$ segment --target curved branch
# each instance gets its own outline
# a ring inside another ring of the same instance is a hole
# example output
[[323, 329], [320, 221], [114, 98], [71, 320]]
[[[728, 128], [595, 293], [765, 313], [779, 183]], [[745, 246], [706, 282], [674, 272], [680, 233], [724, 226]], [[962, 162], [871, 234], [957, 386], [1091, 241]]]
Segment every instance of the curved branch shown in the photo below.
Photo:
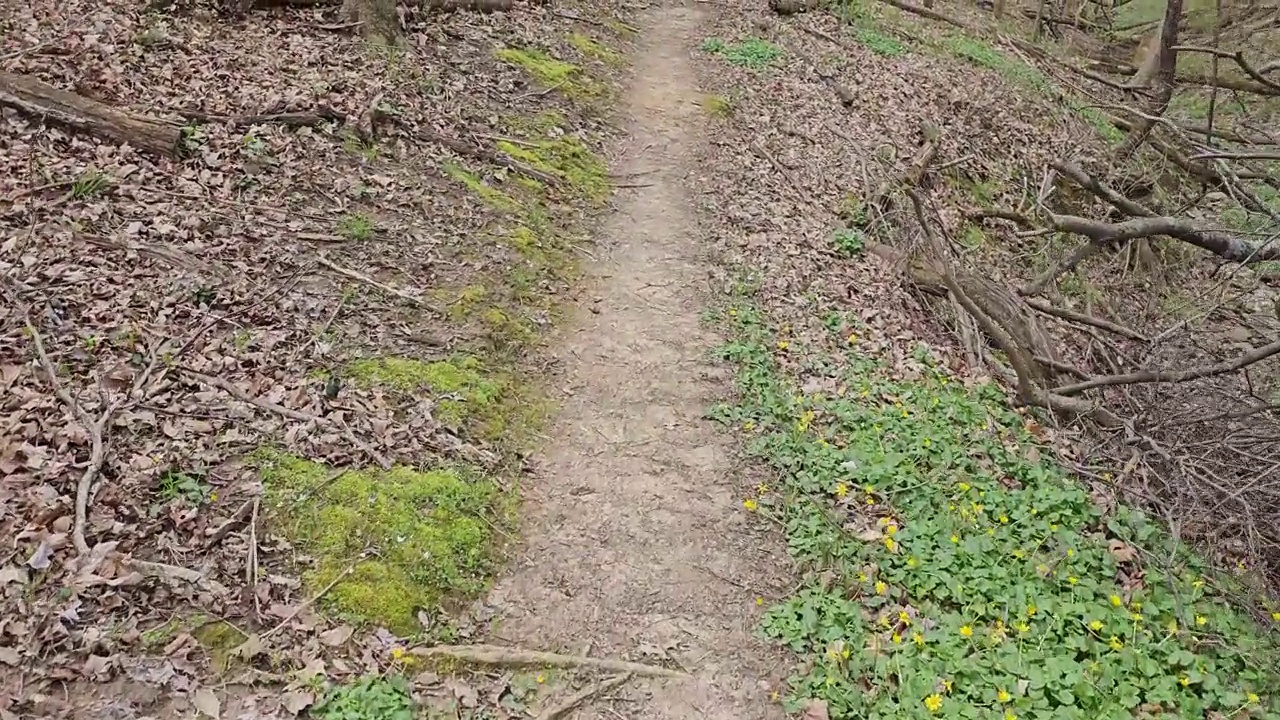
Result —
[[1247, 264], [1280, 259], [1280, 242], [1258, 245], [1219, 231], [1203, 229], [1183, 219], [1164, 216], [1139, 218], [1117, 223], [1108, 223], [1076, 216], [1051, 214], [1050, 219], [1056, 230], [1080, 234], [1100, 242], [1104, 241], [1117, 242], [1162, 235], [1172, 237], [1197, 246], [1230, 261]]
[[1176, 383], [1220, 375], [1236, 371], [1272, 356], [1280, 352], [1280, 339], [1267, 345], [1256, 348], [1234, 359], [1211, 365], [1180, 371], [1145, 370], [1124, 374], [1099, 377], [1082, 382], [1056, 388], [1052, 392], [1067, 396], [1075, 395], [1090, 389], [1107, 386], [1160, 382]]

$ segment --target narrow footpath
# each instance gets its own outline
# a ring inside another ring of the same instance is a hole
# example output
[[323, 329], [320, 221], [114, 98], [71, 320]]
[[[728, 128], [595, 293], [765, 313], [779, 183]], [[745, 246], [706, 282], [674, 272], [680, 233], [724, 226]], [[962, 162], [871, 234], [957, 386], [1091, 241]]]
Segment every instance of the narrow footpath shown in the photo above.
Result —
[[676, 1], [650, 9], [641, 22], [642, 37], [623, 106], [629, 134], [614, 170], [621, 175], [633, 173], [644, 187], [622, 189], [597, 243], [599, 258], [587, 268], [587, 302], [559, 340], [563, 374], [560, 411], [534, 477], [526, 483], [522, 555], [497, 584], [489, 601], [501, 612], [496, 631], [502, 641], [532, 649], [580, 652], [685, 668], [693, 681], [632, 680], [625, 690], [628, 701], [582, 708], [578, 718], [711, 719], [746, 720], [783, 717], [771, 694], [788, 668], [780, 653], [752, 636], [760, 614], [755, 589], [780, 561], [741, 510], [742, 487], [734, 477], [730, 439], [701, 416], [723, 389], [724, 372], [707, 357], [718, 341], [698, 319], [707, 301], [708, 262], [699, 241], [691, 189], [707, 119], [700, 106], [691, 53], [700, 41], [701, 8]]

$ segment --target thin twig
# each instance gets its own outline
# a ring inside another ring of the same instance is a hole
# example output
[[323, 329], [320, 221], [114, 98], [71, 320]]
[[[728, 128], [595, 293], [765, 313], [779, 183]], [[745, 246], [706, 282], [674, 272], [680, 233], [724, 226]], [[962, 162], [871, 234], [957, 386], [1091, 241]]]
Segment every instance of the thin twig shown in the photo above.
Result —
[[323, 265], [340, 274], [364, 283], [419, 306], [425, 306], [425, 301], [421, 298], [380, 282], [360, 272], [338, 265], [329, 259], [323, 253], [318, 256], [318, 262]]
[[303, 611], [321, 599], [349, 574], [354, 571], [355, 563], [352, 563], [334, 578], [316, 594], [298, 606], [276, 625], [262, 634], [259, 639], [264, 640], [277, 632], [299, 615]]

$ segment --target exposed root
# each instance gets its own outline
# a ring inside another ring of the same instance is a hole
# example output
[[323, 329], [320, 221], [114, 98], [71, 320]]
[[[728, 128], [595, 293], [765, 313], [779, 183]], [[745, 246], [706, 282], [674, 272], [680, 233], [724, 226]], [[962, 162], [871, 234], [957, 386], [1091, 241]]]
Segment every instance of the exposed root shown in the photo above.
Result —
[[461, 661], [481, 664], [503, 666], [541, 666], [565, 668], [592, 668], [647, 677], [687, 678], [687, 673], [651, 665], [620, 660], [567, 655], [490, 645], [466, 645], [460, 646], [415, 647], [412, 651], [417, 656], [431, 658], [449, 658]]

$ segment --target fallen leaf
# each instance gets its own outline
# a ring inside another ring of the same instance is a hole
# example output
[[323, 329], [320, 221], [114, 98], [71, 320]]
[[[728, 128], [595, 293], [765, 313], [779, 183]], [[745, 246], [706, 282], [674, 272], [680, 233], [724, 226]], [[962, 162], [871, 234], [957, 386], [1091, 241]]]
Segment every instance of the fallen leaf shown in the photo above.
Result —
[[1137, 552], [1133, 547], [1118, 539], [1111, 539], [1108, 544], [1108, 549], [1117, 562], [1122, 563], [1131, 562], [1135, 560], [1137, 556]]
[[285, 709], [293, 715], [297, 715], [314, 703], [314, 695], [310, 692], [295, 690], [284, 693], [281, 697], [281, 701]]
[[21, 656], [17, 649], [9, 647], [0, 647], [0, 664], [15, 666], [19, 664]]
[[813, 699], [806, 706], [802, 718], [804, 720], [828, 720], [829, 716], [827, 703], [823, 700]]
[[221, 706], [219, 698], [213, 690], [206, 688], [200, 688], [193, 694], [192, 699], [193, 704], [200, 713], [216, 720], [220, 720]]
[[320, 641], [327, 646], [334, 647], [340, 646], [349, 640], [353, 633], [352, 626], [342, 625], [320, 634], [319, 637]]

